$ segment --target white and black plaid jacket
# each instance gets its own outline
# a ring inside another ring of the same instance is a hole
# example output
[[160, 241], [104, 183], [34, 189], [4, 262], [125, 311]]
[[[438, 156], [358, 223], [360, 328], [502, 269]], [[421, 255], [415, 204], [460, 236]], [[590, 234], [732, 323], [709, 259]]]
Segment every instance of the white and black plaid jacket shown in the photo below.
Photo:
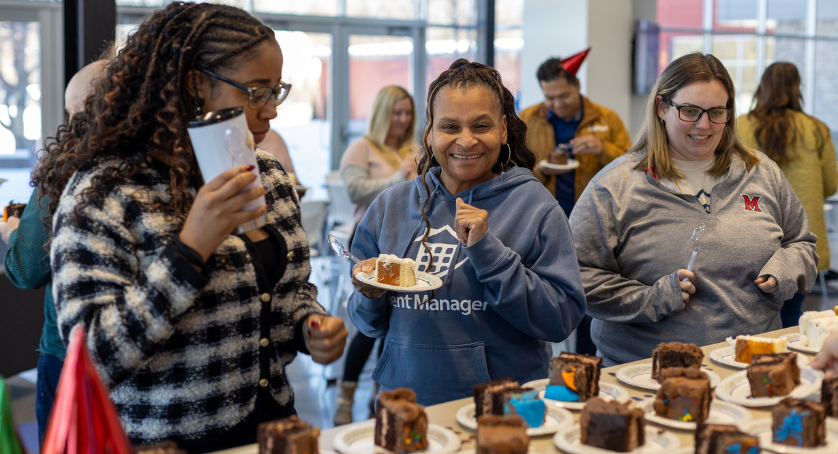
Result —
[[[181, 256], [173, 242], [178, 227], [153, 206], [169, 201], [165, 191], [169, 183], [167, 168], [161, 165], [143, 170], [76, 214], [76, 198], [101, 170], [102, 165], [77, 172], [68, 184], [55, 215], [51, 257], [54, 295], [60, 332], [65, 341], [74, 325], [83, 323], [89, 351], [119, 413], [127, 433], [134, 443], [151, 443], [166, 439], [185, 442], [210, 439], [254, 417], [257, 394], [272, 401], [269, 405], [293, 410], [294, 398], [284, 368], [306, 347], [299, 336], [302, 321], [311, 313], [325, 313], [316, 300], [316, 287], [308, 282], [310, 271], [308, 243], [301, 225], [300, 207], [291, 181], [273, 156], [258, 150], [257, 155], [263, 183], [269, 187], [265, 200], [270, 204], [268, 232], [283, 239], [289, 255], [285, 273], [276, 285], [270, 286], [259, 265], [254, 266], [254, 245], [243, 236], [230, 235], [210, 258], [207, 269], [199, 273]], [[268, 379], [268, 387], [260, 387], [260, 379]], [[267, 348], [259, 344], [263, 338], [269, 339]]]

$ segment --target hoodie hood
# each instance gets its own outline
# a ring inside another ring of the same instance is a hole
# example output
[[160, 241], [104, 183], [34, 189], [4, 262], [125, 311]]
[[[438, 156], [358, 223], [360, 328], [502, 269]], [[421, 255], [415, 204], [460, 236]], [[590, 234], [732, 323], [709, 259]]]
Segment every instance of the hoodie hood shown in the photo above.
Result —
[[[455, 200], [459, 197], [469, 204], [475, 201], [490, 198], [513, 187], [530, 181], [541, 184], [528, 168], [515, 167], [506, 171], [492, 179], [477, 185], [458, 194], [453, 195], [445, 188], [440, 179], [441, 167], [437, 166], [430, 169], [427, 173], [426, 178], [431, 194], [451, 200]], [[416, 185], [422, 204], [427, 197], [427, 192], [422, 182], [422, 175], [415, 178], [413, 183]]]

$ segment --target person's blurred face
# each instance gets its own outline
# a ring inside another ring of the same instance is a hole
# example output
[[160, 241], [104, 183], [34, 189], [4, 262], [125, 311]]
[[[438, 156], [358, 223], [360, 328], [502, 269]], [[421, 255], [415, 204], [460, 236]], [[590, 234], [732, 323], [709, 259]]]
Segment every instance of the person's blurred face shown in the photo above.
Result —
[[578, 82], [574, 84], [570, 83], [565, 79], [560, 77], [556, 80], [540, 83], [544, 96], [544, 103], [547, 108], [559, 117], [565, 120], [571, 119], [577, 115], [581, 107], [580, 88]]
[[[198, 73], [199, 85], [202, 89], [200, 95], [204, 100], [203, 111], [208, 112], [233, 107], [243, 107], [249, 129], [253, 135], [256, 143], [260, 143], [265, 137], [270, 128], [270, 120], [277, 116], [277, 108], [270, 99], [262, 108], [255, 109], [248, 106], [249, 96], [247, 92], [227, 83], [213, 79], [202, 73]], [[217, 71], [220, 75], [247, 87], [255, 88], [267, 86], [274, 89], [278, 87], [282, 76], [283, 58], [282, 53], [276, 41], [271, 39], [257, 46], [249, 57], [235, 63], [235, 70], [223, 69]]]
[[[663, 100], [658, 96], [658, 117], [664, 119], [672, 157], [679, 160], [700, 161], [708, 159], [713, 156], [727, 124], [719, 124], [710, 122], [706, 111], [697, 122], [688, 122], [680, 119], [678, 110]], [[671, 98], [672, 102], [680, 106], [684, 105], [695, 106], [705, 109], [716, 107], [726, 108], [728, 95], [723, 83], [715, 79], [708, 82], [696, 82], [680, 89]]]
[[439, 91], [433, 102], [433, 123], [429, 138], [434, 156], [441, 166], [441, 182], [454, 195], [495, 177], [491, 170], [498, 159], [501, 147], [507, 141], [507, 124], [498, 101], [489, 88], [480, 86], [463, 90], [446, 86]]
[[390, 126], [388, 132], [388, 136], [399, 138], [401, 138], [412, 121], [412, 104], [410, 98], [403, 98], [395, 103], [392, 110]]

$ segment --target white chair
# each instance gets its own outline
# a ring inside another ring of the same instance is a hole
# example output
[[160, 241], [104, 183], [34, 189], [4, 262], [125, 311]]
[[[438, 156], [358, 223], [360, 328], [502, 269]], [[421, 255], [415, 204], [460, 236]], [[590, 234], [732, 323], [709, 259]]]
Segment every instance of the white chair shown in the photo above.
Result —
[[329, 201], [319, 200], [312, 201], [304, 199], [301, 203], [301, 209], [302, 227], [306, 234], [310, 250], [311, 256], [315, 256], [324, 255], [324, 231], [328, 210]]

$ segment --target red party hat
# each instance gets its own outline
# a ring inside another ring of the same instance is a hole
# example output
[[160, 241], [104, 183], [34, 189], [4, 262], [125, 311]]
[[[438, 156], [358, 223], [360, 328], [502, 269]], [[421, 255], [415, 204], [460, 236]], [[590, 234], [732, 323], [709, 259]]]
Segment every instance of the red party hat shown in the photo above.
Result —
[[121, 454], [132, 454], [133, 450], [120, 424], [115, 407], [110, 400], [85, 346], [84, 329], [78, 325], [72, 331], [68, 350], [56, 392], [56, 398], [45, 436], [41, 454], [96, 454], [100, 453]]
[[575, 76], [577, 73], [581, 65], [584, 61], [591, 48], [590, 47], [585, 50], [581, 52], [564, 59], [561, 61], [563, 68]]

